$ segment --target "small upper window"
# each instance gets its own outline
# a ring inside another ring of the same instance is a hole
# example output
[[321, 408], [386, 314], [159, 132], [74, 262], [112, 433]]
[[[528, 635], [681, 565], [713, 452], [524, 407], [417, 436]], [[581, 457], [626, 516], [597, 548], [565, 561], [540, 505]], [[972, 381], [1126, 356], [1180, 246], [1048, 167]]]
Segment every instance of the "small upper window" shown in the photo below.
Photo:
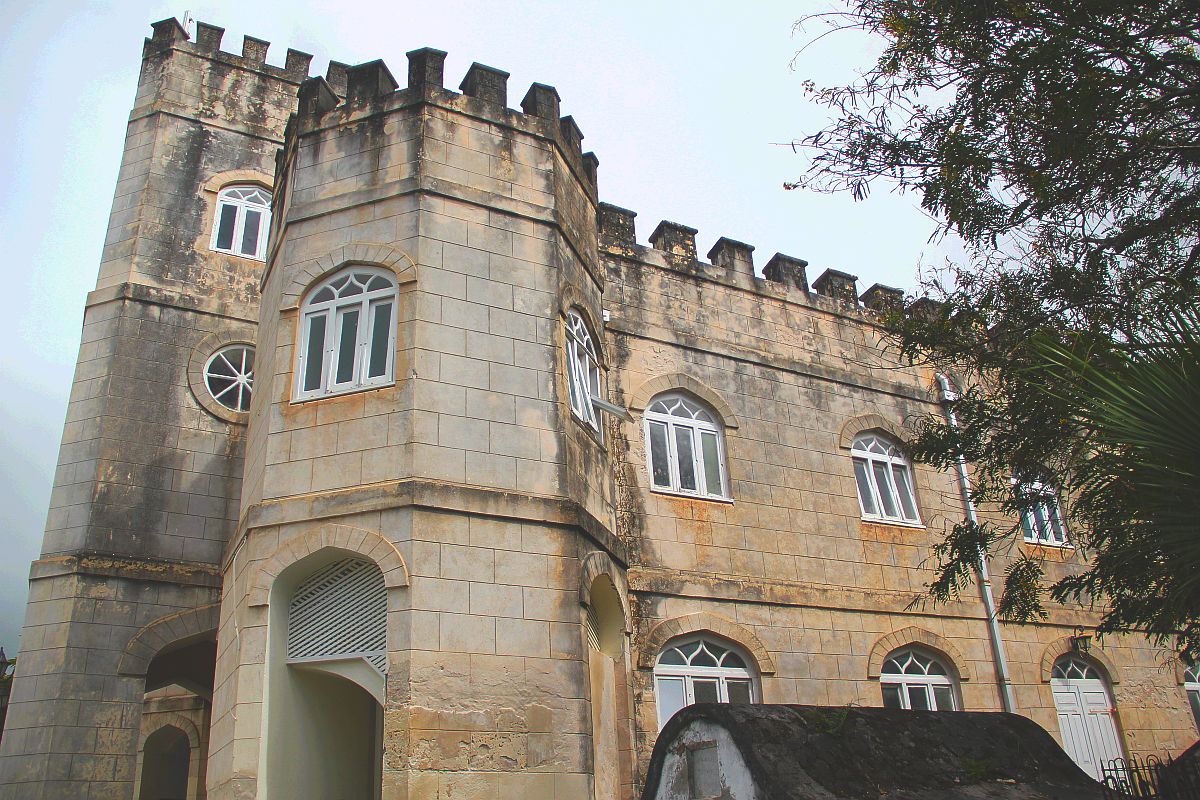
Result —
[[385, 270], [371, 267], [349, 267], [329, 277], [310, 291], [301, 308], [299, 341], [297, 349], [295, 395], [297, 401], [394, 383], [394, 363], [397, 289], [394, 280]]
[[567, 312], [566, 327], [566, 354], [571, 407], [574, 415], [596, 431], [600, 430], [598, 415], [592, 401], [601, 397], [600, 374], [595, 344], [585, 322], [575, 310]]
[[254, 349], [246, 344], [235, 344], [220, 349], [209, 358], [204, 369], [204, 376], [206, 387], [214, 399], [224, 407], [234, 411], [244, 412], [249, 410], [253, 383]]
[[915, 710], [958, 710], [953, 680], [944, 664], [936, 658], [911, 648], [905, 648], [891, 654], [884, 663], [880, 677], [884, 706], [888, 708], [899, 708]]
[[267, 238], [270, 225], [270, 194], [263, 188], [251, 185], [226, 187], [219, 193], [211, 243], [211, 249], [258, 260], [265, 260]]
[[1051, 487], [1037, 481], [1017, 484], [1016, 492], [1023, 508], [1021, 515], [1021, 524], [1025, 542], [1062, 547], [1069, 544], [1062, 518], [1057, 492]]
[[689, 397], [678, 393], [671, 393], [653, 398], [645, 413], [645, 436], [651, 485], [653, 489], [723, 499], [729, 496], [725, 477], [722, 432], [715, 414]]
[[880, 435], [866, 432], [855, 439], [852, 449], [853, 465], [861, 511], [864, 519], [919, 524], [920, 520], [915, 499], [909, 463], [896, 446]]
[[708, 638], [701, 637], [684, 640], [666, 647], [659, 656], [654, 671], [657, 708], [660, 728], [683, 707], [697, 703], [755, 703], [754, 676], [750, 669], [746, 658], [731, 649]]
[[1195, 723], [1200, 729], [1200, 663], [1194, 663], [1185, 670], [1185, 681], [1184, 685]]

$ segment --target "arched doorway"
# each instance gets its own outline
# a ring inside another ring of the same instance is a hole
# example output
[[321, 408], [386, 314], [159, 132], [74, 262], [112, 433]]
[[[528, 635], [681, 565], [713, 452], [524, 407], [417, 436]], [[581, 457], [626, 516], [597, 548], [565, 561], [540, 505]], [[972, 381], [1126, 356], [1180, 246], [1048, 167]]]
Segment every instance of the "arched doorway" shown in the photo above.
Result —
[[1114, 704], [1106, 681], [1099, 667], [1090, 661], [1076, 655], [1067, 654], [1055, 661], [1051, 675], [1051, 685], [1064, 749], [1081, 768], [1097, 780], [1102, 780], [1102, 766], [1123, 755], [1116, 721]]
[[620, 796], [622, 747], [620, 728], [627, 714], [624, 699], [626, 683], [625, 658], [625, 639], [626, 621], [620, 597], [609, 575], [601, 573], [591, 584], [585, 622], [590, 686], [590, 708], [592, 728], [593, 766], [593, 789], [595, 800], [614, 800]]
[[191, 757], [191, 748], [187, 735], [177, 727], [167, 725], [158, 729], [148, 736], [144, 745], [140, 787], [138, 796], [139, 800], [188, 800], [189, 769]]
[[374, 563], [328, 548], [293, 565], [278, 576], [271, 590], [267, 689], [266, 792], [267, 800], [376, 800], [381, 796], [383, 705], [385, 699], [387, 591], [382, 573]]

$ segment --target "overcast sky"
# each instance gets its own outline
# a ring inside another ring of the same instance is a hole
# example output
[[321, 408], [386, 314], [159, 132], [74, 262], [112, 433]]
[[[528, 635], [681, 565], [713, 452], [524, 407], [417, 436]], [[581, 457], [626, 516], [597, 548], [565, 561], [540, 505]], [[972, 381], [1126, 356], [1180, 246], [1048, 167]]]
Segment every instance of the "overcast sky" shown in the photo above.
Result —
[[[356, 63], [382, 57], [403, 82], [407, 51], [426, 45], [448, 51], [445, 83], [455, 89], [473, 60], [510, 72], [509, 106], [516, 107], [532, 81], [557, 86], [564, 114], [573, 115], [599, 159], [600, 199], [635, 210], [640, 243], [663, 218], [696, 227], [701, 255], [722, 235], [754, 245], [758, 270], [776, 251], [808, 260], [810, 281], [830, 266], [860, 276], [860, 291], [875, 281], [913, 291], [918, 264], [940, 262], [941, 250], [927, 241], [933, 226], [913, 197], [878, 192], [866, 202], [783, 189], [806, 165], [785, 143], [824, 126], [827, 112], [807, 101], [801, 87], [806, 78], [824, 86], [846, 81], [870, 64], [877, 45], [851, 33], [827, 37], [789, 66], [799, 47], [819, 29], [793, 34], [798, 17], [831, 8], [832, 0], [777, 2], [474, 0], [363, 2], [252, 2], [212, 2], [190, 8], [197, 19], [226, 28], [224, 49], [240, 53], [243, 33], [273, 42], [267, 62], [281, 66], [288, 46], [314, 54], [313, 73], [323, 75], [328, 59]], [[0, 32], [0, 128], [6, 135], [0, 154], [0, 273], [0, 384], [8, 388], [0, 416], [0, 644], [14, 654], [23, 617], [29, 564], [38, 554], [79, 337], [85, 295], [94, 285], [143, 43], [153, 22], [190, 9], [158, 2], [8, 2]]]

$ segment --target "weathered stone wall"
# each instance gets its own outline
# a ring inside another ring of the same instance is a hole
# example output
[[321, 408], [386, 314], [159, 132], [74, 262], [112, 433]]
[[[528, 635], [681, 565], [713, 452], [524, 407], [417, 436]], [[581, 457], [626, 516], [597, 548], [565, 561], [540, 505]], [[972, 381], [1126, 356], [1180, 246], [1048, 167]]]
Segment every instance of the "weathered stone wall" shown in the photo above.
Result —
[[[614, 427], [615, 453], [625, 461], [618, 473], [621, 536], [630, 549], [629, 585], [632, 593], [639, 763], [643, 769], [658, 731], [652, 665], [667, 636], [708, 630], [770, 658], [761, 681], [764, 701], [781, 703], [881, 705], [877, 663], [889, 650], [914, 642], [943, 653], [959, 672], [962, 703], [966, 709], [999, 710], [1001, 705], [983, 605], [972, 586], [956, 604], [908, 607], [932, 576], [927, 560], [946, 529], [964, 515], [954, 476], [917, 465], [913, 473], [922, 526], [880, 524], [861, 520], [849, 449], [856, 433], [875, 428], [899, 438], [912, 417], [938, 412], [933, 374], [900, 364], [886, 349], [871, 311], [851, 303], [854, 277], [830, 271], [813, 283], [831, 296], [808, 291], [801, 261], [777, 255], [766, 270], [771, 281], [754, 277], [748, 246], [723, 238], [710, 254], [713, 264], [697, 261], [693, 229], [666, 222], [651, 235], [652, 248], [635, 244], [632, 212], [604, 206], [601, 217], [602, 254], [607, 273], [608, 350], [615, 355], [609, 382], [614, 400], [629, 406], [635, 419]], [[732, 502], [700, 500], [650, 490], [641, 413], [654, 395], [671, 389], [691, 393], [723, 416]], [[1129, 753], [1179, 751], [1196, 737], [1178, 681], [1165, 654], [1137, 637], [1112, 637], [1093, 646], [1098, 659], [1108, 659], [1120, 723]], [[1055, 607], [1045, 625], [1003, 627], [1019, 712], [1059, 735], [1048, 671], [1055, 658], [1067, 652], [1074, 626], [1094, 627], [1099, 615], [1086, 609]], [[1079, 569], [1084, 555], [1074, 550], [1051, 551], [1053, 574]], [[998, 577], [1027, 544], [1021, 544], [991, 567]], [[876, 287], [864, 296], [873, 301], [887, 292]]]
[[156, 628], [154, 637], [136, 638], [159, 620], [213, 604], [218, 598], [218, 563], [238, 515], [245, 414], [223, 411], [208, 398], [201, 373], [208, 356], [227, 343], [254, 343], [261, 263], [209, 250], [217, 192], [226, 183], [252, 181], [270, 188], [273, 161], [296, 90], [307, 69], [307, 56], [289, 51], [287, 69], [265, 65], [266, 43], [249, 38], [241, 56], [220, 52], [220, 30], [202, 24], [198, 43], [190, 43], [176, 21], [166, 20], [147, 41], [96, 289], [87, 299], [81, 345], [40, 561], [34, 564], [20, 662], [0, 758], [0, 781], [12, 797], [117, 797], [132, 793], [145, 668], [153, 654], [138, 649], [204, 633], [182, 624]]
[[[272, 669], [272, 616], [264, 605], [276, 577], [315, 551], [346, 548], [378, 562], [381, 552], [403, 561], [405, 584], [389, 589], [389, 667], [384, 715], [383, 784], [386, 797], [421, 797], [470, 789], [485, 797], [579, 798], [591, 792], [591, 727], [581, 603], [581, 561], [588, 552], [608, 549], [623, 564], [623, 549], [611, 532], [611, 480], [602, 438], [570, 417], [562, 354], [566, 310], [580, 307], [600, 335], [599, 273], [595, 259], [595, 180], [545, 86], [527, 115], [508, 110], [494, 70], [473, 66], [461, 95], [444, 90], [437, 51], [410, 53], [410, 87], [401, 91], [379, 61], [306, 83], [281, 161], [275, 245], [264, 282], [259, 329], [258, 400], [251, 409], [239, 533], [228, 549], [209, 773], [210, 797], [260, 796], [272, 781], [262, 739], [273, 715], [262, 677]], [[401, 290], [394, 385], [302, 402], [293, 401], [298, 323], [306, 291], [324, 277], [352, 263], [391, 269]], [[632, 793], [632, 766], [617, 773]]]

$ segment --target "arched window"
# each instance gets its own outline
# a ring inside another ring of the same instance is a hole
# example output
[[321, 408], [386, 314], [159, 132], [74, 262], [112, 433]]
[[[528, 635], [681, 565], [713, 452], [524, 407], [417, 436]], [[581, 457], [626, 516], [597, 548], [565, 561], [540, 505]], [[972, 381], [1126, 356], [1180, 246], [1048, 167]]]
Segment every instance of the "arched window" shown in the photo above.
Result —
[[652, 489], [724, 499], [729, 496], [725, 474], [722, 432], [716, 414], [688, 396], [678, 393], [670, 393], [653, 398], [645, 413], [645, 437], [649, 472]]
[[597, 431], [600, 430], [598, 416], [592, 400], [601, 397], [600, 374], [596, 348], [587, 326], [580, 314], [570, 309], [566, 319], [566, 354], [571, 407], [575, 416]]
[[1022, 508], [1021, 521], [1024, 541], [1032, 543], [1062, 547], [1069, 545], [1061, 513], [1057, 490], [1037, 480], [1018, 483], [1015, 490]]
[[656, 700], [660, 728], [677, 712], [684, 707], [696, 703], [751, 703], [757, 700], [754, 676], [748, 665], [749, 659], [726, 646], [706, 637], [692, 637], [667, 645], [659, 656], [654, 671]]
[[884, 663], [880, 677], [884, 707], [918, 710], [958, 710], [953, 679], [945, 665], [938, 658], [912, 648], [904, 648], [892, 653]]
[[315, 287], [308, 294], [301, 308], [299, 343], [297, 349], [295, 394], [297, 401], [394, 383], [394, 363], [397, 289], [393, 276], [380, 268], [357, 266], [341, 270]]
[[258, 260], [265, 260], [267, 238], [270, 226], [270, 213], [271, 198], [268, 191], [256, 185], [228, 186], [219, 192], [210, 249]]
[[909, 463], [892, 442], [877, 433], [863, 433], [855, 439], [851, 450], [861, 512], [864, 519], [920, 524]]
[[1186, 669], [1184, 685], [1196, 726], [1200, 729], [1200, 663], [1195, 663]]

